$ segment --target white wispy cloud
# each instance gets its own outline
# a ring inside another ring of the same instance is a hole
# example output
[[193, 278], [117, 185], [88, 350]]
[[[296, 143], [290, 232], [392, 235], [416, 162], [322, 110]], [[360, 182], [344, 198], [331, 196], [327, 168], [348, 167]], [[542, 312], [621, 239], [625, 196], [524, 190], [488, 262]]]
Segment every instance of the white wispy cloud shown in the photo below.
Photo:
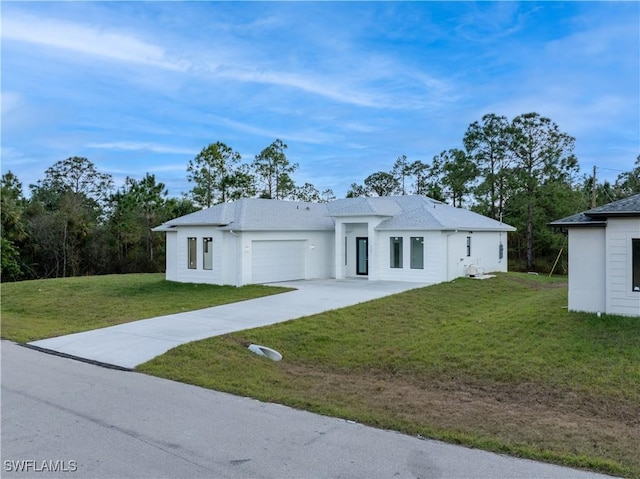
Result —
[[147, 151], [155, 153], [168, 154], [190, 155], [194, 155], [198, 153], [197, 150], [190, 148], [184, 148], [164, 145], [151, 143], [141, 142], [114, 141], [116, 142], [89, 143], [86, 148], [111, 150], [132, 151]]
[[260, 127], [246, 123], [215, 115], [209, 115], [209, 119], [214, 123], [226, 126], [234, 130], [262, 137], [273, 139], [279, 138], [288, 141], [295, 141], [303, 143], [324, 144], [328, 142], [335, 141], [336, 137], [333, 135], [312, 129], [296, 130], [287, 129], [286, 131], [282, 130], [278, 130]]
[[1, 34], [3, 41], [16, 41], [44, 47], [66, 50], [107, 59], [157, 67], [165, 69], [183, 71], [189, 68], [189, 63], [170, 58], [165, 49], [160, 46], [143, 40], [131, 34], [91, 25], [86, 25], [67, 21], [22, 14], [15, 15], [5, 15], [2, 21], [2, 30]]

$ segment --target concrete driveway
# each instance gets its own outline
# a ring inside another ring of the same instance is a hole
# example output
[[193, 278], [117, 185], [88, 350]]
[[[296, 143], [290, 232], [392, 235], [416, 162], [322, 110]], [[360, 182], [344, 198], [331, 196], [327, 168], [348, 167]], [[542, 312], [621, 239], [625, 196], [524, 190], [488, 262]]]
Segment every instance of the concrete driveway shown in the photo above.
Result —
[[275, 285], [296, 288], [295, 291], [199, 310], [152, 318], [95, 330], [36, 341], [28, 344], [37, 347], [80, 358], [125, 368], [132, 368], [185, 343], [247, 329], [269, 325], [348, 306], [424, 286], [426, 284], [388, 281], [369, 281], [362, 279], [318, 280], [283, 282]]

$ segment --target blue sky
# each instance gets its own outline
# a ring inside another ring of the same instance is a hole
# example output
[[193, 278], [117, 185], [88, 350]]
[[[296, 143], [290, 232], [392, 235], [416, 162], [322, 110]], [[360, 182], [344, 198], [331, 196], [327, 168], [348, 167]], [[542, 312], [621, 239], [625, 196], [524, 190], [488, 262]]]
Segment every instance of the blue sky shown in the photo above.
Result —
[[636, 2], [393, 2], [389, 3], [161, 2], [2, 2], [2, 172], [13, 171], [25, 186], [42, 178], [47, 167], [70, 156], [86, 156], [120, 185], [127, 175], [140, 180], [147, 171], [166, 184], [172, 197], [190, 191], [186, 170], [188, 161], [210, 142], [222, 141], [240, 153], [246, 163], [278, 137], [288, 144], [287, 157], [301, 166], [294, 177], [296, 183], [312, 182], [319, 189], [331, 188], [342, 197], [352, 182], [360, 182], [373, 171], [389, 170], [398, 155], [427, 162], [444, 149], [460, 148], [467, 126], [489, 112], [512, 117], [534, 111], [555, 121], [561, 130], [577, 138], [575, 151], [584, 174], [597, 165], [599, 178], [613, 180], [621, 171], [630, 171], [640, 150], [640, 3]]

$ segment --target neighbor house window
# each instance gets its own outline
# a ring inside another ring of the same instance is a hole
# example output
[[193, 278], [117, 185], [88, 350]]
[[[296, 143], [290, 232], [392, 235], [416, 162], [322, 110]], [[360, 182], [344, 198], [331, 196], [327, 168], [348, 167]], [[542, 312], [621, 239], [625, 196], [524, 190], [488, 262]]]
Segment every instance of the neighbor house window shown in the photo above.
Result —
[[504, 257], [504, 247], [503, 243], [500, 243], [499, 246], [499, 260], [502, 260]]
[[212, 269], [212, 240], [211, 236], [203, 239], [203, 269], [208, 270]]
[[196, 244], [197, 239], [194, 237], [188, 237], [188, 269], [197, 269], [197, 259], [196, 261], [197, 253], [197, 242]]
[[469, 257], [471, 256], [471, 236], [467, 236], [466, 243], [466, 256]]
[[424, 269], [424, 237], [411, 237], [410, 250], [410, 267], [413, 269]]
[[403, 237], [390, 237], [390, 268], [403, 268]]
[[640, 292], [640, 238], [633, 238], [632, 241], [632, 290], [635, 292]]

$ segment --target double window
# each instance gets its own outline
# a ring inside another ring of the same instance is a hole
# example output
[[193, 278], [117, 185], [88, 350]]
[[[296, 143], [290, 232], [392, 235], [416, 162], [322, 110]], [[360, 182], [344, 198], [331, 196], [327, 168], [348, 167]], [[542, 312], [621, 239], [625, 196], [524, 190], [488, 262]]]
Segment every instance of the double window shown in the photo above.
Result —
[[[213, 256], [212, 252], [213, 248], [212, 237], [204, 237], [203, 242], [202, 250], [203, 258], [202, 268], [205, 270], [212, 270]], [[198, 261], [197, 257], [198, 253], [197, 242], [197, 237], [187, 237], [188, 263], [188, 269], [197, 269], [197, 265]]]

